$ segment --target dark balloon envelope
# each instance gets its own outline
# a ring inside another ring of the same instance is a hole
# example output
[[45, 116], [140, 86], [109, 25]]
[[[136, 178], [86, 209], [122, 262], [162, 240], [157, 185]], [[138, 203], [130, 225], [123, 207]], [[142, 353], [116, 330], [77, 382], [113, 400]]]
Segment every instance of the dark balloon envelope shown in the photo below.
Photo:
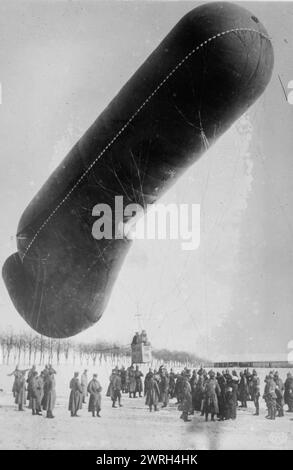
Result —
[[74, 335], [97, 322], [106, 307], [112, 288], [131, 243], [128, 239], [96, 240], [92, 234], [93, 218], [92, 209], [98, 203], [108, 204], [114, 209], [115, 195], [124, 195], [124, 205], [135, 201], [142, 205], [151, 204], [221, 135], [250, 107], [266, 88], [271, 76], [273, 65], [273, 50], [268, 34], [258, 19], [237, 4], [209, 3], [194, 9], [184, 16], [126, 84], [60, 164], [23, 213], [17, 231], [18, 252], [7, 258], [3, 268], [3, 277], [14, 305], [23, 318], [39, 333], [52, 337], [66, 337]]

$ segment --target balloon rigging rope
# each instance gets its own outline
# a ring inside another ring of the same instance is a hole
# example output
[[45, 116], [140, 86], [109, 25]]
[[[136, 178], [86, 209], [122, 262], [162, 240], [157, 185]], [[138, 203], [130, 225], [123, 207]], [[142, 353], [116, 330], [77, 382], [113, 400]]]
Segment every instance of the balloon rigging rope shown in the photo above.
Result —
[[189, 58], [209, 43], [221, 37], [231, 33], [240, 32], [250, 32], [255, 33], [270, 41], [269, 37], [257, 30], [250, 28], [233, 28], [214, 35], [201, 43], [189, 52], [165, 77], [132, 115], [111, 140], [103, 149], [88, 167], [60, 202], [40, 226], [26, 248], [22, 257], [22, 261], [37, 238], [40, 233], [59, 209], [66, 201], [97, 162], [115, 142], [128, 127], [135, 118], [161, 88]]

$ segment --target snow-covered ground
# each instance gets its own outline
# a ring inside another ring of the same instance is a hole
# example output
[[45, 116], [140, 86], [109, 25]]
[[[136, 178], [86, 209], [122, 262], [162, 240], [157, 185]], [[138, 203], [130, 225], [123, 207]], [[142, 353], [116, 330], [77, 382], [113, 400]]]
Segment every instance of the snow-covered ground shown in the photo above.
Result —
[[[156, 413], [150, 413], [144, 402], [144, 398], [130, 399], [124, 394], [121, 408], [112, 409], [110, 399], [105, 396], [110, 368], [95, 369], [88, 365], [89, 377], [96, 369], [103, 387], [103, 394], [101, 418], [93, 418], [85, 406], [80, 412], [80, 418], [71, 418], [67, 409], [69, 393], [68, 384], [75, 369], [82, 371], [83, 367], [74, 366], [55, 366], [57, 373], [56, 379], [57, 387], [57, 402], [53, 420], [31, 415], [29, 408], [22, 412], [17, 411], [11, 392], [13, 377], [7, 377], [7, 373], [13, 370], [13, 366], [0, 366], [0, 386], [4, 391], [0, 393], [0, 449], [163, 449], [293, 449], [293, 413], [285, 413], [285, 417], [273, 421], [265, 419], [266, 409], [262, 399], [260, 416], [253, 416], [254, 410], [253, 404], [249, 401], [247, 410], [238, 410], [236, 421], [214, 422], [206, 422], [198, 413], [193, 416], [191, 422], [185, 423], [179, 419], [180, 414], [173, 399], [167, 409], [161, 409]], [[279, 368], [279, 373], [284, 380], [288, 370]], [[268, 371], [260, 368], [261, 381]]]

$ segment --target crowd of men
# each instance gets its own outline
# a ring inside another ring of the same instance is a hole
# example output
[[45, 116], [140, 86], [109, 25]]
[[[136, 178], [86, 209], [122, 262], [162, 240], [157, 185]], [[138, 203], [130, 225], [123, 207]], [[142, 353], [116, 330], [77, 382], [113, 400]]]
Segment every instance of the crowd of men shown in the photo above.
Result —
[[[53, 411], [55, 407], [56, 399], [56, 384], [55, 379], [56, 371], [49, 363], [39, 374], [34, 364], [31, 369], [25, 369], [21, 370], [18, 366], [7, 376], [14, 376], [14, 380], [12, 390], [14, 401], [18, 406], [18, 411], [23, 411], [28, 401], [28, 408], [32, 410], [32, 415], [37, 415], [42, 416], [45, 410], [47, 418], [54, 418]], [[87, 372], [85, 369], [79, 381], [79, 372], [75, 372], [69, 384], [70, 392], [68, 408], [72, 417], [79, 417], [77, 413], [86, 401], [86, 397], [89, 395], [88, 409], [94, 418], [96, 416], [100, 417], [101, 403], [101, 394], [102, 388], [97, 378], [97, 374], [93, 374], [92, 378], [88, 383]]]
[[[8, 374], [10, 376], [14, 376], [12, 391], [15, 402], [18, 406], [18, 411], [23, 411], [27, 401], [29, 402], [29, 407], [32, 411], [32, 415], [42, 415], [42, 411], [46, 411], [46, 418], [54, 418], [53, 412], [55, 405], [56, 399], [55, 376], [56, 372], [50, 364], [45, 366], [44, 370], [40, 374], [36, 371], [36, 367], [33, 365], [31, 369], [20, 370], [18, 365], [12, 373]], [[26, 380], [26, 374], [28, 371], [28, 376]]]
[[[152, 409], [157, 410], [160, 401], [163, 407], [167, 406], [169, 398], [177, 398], [178, 409], [182, 412], [180, 417], [185, 421], [190, 421], [189, 416], [198, 411], [208, 421], [210, 415], [213, 422], [216, 416], [219, 421], [236, 419], [238, 406], [242, 408], [247, 408], [247, 401], [253, 401], [255, 408], [255, 416], [259, 416], [259, 401], [261, 394], [261, 385], [256, 369], [251, 372], [247, 369], [238, 373], [234, 369], [231, 374], [229, 369], [221, 372], [209, 371], [201, 368], [192, 372], [186, 368], [179, 374], [175, 374], [171, 368], [170, 373], [162, 366], [157, 372], [150, 369], [145, 379], [146, 404]], [[277, 371], [271, 371], [265, 378], [263, 396], [268, 412], [266, 418], [274, 420], [277, 416], [284, 417], [284, 405], [287, 404], [289, 412], [293, 412], [293, 375], [289, 372], [284, 384]]]
[[[247, 401], [253, 401], [255, 408], [255, 416], [259, 415], [259, 400], [261, 396], [261, 382], [255, 369], [251, 373], [248, 368], [239, 372], [226, 370], [221, 372], [207, 371], [203, 368], [191, 371], [187, 368], [176, 374], [172, 369], [168, 371], [163, 365], [157, 370], [150, 369], [143, 380], [143, 374], [138, 366], [132, 365], [126, 369], [123, 365], [119, 370], [118, 366], [112, 370], [106, 395], [111, 398], [113, 408], [122, 407], [122, 393], [128, 394], [130, 399], [145, 396], [145, 402], [150, 411], [159, 411], [159, 404], [163, 408], [167, 407], [170, 399], [175, 399], [181, 413], [180, 418], [184, 421], [190, 421], [190, 416], [197, 412], [208, 421], [210, 415], [212, 421], [236, 419], [238, 408], [247, 408]], [[44, 410], [47, 418], [53, 418], [53, 412], [56, 398], [55, 379], [56, 372], [51, 365], [47, 365], [39, 375], [34, 365], [31, 369], [21, 370], [17, 367], [9, 376], [14, 376], [12, 392], [19, 411], [23, 411], [27, 400], [33, 415], [41, 415]], [[95, 373], [89, 382], [86, 369], [79, 379], [79, 372], [75, 372], [69, 384], [70, 391], [68, 408], [72, 417], [79, 417], [78, 413], [89, 395], [88, 410], [94, 417], [100, 417], [101, 408], [102, 388]], [[266, 418], [274, 420], [276, 416], [280, 417], [284, 416], [284, 404], [288, 406], [288, 412], [293, 412], [293, 375], [289, 372], [284, 383], [276, 371], [271, 371], [266, 377], [262, 396], [265, 401], [268, 412]]]
[[[213, 422], [216, 416], [219, 421], [236, 419], [238, 407], [246, 409], [248, 401], [253, 401], [255, 408], [255, 416], [259, 416], [259, 400], [261, 396], [261, 382], [255, 369], [251, 372], [247, 369], [239, 372], [226, 370], [221, 372], [209, 371], [201, 368], [192, 372], [186, 368], [177, 375], [172, 369], [168, 372], [162, 365], [158, 370], [149, 369], [144, 381], [144, 394], [146, 398], [146, 403], [150, 411], [157, 411], [160, 403], [164, 409], [168, 404], [170, 399], [176, 398], [179, 410], [182, 412], [180, 417], [185, 421], [190, 421], [190, 415], [199, 412], [208, 421], [210, 415]], [[288, 412], [293, 412], [293, 375], [288, 373], [284, 383], [279, 376], [278, 371], [271, 371], [266, 377], [262, 396], [265, 401], [268, 412], [266, 418], [274, 420], [277, 416], [284, 417], [284, 404], [288, 406]], [[116, 408], [116, 401], [120, 407], [122, 393], [129, 393], [129, 397], [135, 398], [137, 393], [141, 397], [143, 388], [142, 379], [143, 375], [139, 368], [131, 366], [127, 369], [115, 367], [112, 371], [107, 394], [112, 400], [112, 406]]]

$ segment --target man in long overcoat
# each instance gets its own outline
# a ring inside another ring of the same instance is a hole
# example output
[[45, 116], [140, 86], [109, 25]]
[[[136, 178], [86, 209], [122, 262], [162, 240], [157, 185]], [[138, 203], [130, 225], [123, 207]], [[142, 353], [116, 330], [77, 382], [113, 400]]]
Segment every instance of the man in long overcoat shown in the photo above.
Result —
[[116, 369], [112, 380], [112, 389], [111, 393], [112, 405], [113, 408], [116, 408], [116, 402], [118, 399], [118, 404], [120, 408], [122, 406], [121, 401], [121, 393], [122, 385], [120, 371]]
[[69, 400], [68, 410], [71, 412], [71, 417], [78, 417], [77, 413], [81, 408], [82, 410], [82, 403], [83, 391], [78, 377], [80, 373], [76, 372], [75, 372], [73, 377], [70, 382], [70, 386], [69, 386], [71, 390]]
[[237, 414], [238, 392], [239, 379], [235, 371], [233, 371], [231, 376], [229, 373], [225, 373], [226, 387], [225, 398], [226, 402], [225, 413], [225, 419], [232, 419], [232, 420], [236, 419]]
[[176, 375], [173, 370], [173, 369], [170, 370], [169, 379], [169, 392], [170, 398], [174, 398], [175, 394], [176, 376]]
[[182, 398], [181, 403], [180, 403], [178, 408], [183, 411], [180, 417], [184, 422], [191, 421], [188, 417], [189, 413], [193, 412], [192, 411], [192, 394], [190, 382], [190, 371], [186, 368], [182, 375], [181, 384], [181, 388]]
[[49, 369], [49, 371], [46, 378], [46, 397], [44, 402], [44, 398], [43, 397], [42, 404], [43, 408], [47, 413], [46, 412], [46, 417], [51, 419], [54, 418], [53, 411], [55, 407], [56, 399], [56, 388], [55, 377], [55, 373], [54, 369]]
[[244, 372], [240, 372], [239, 394], [239, 399], [241, 403], [240, 407], [241, 406], [243, 408], [247, 408], [247, 401], [249, 398], [249, 390], [246, 375], [245, 376]]
[[97, 378], [97, 374], [93, 374], [93, 379], [89, 382], [87, 390], [90, 396], [89, 398], [88, 411], [92, 412], [92, 416], [95, 417], [95, 413], [97, 413], [96, 417], [100, 417], [101, 405], [101, 394], [102, 388]]
[[25, 371], [24, 371], [17, 377], [15, 385], [15, 402], [18, 406], [18, 410], [20, 411], [24, 411], [24, 407], [26, 403], [26, 386]]
[[31, 369], [30, 369], [28, 373], [27, 384], [27, 400], [30, 401], [31, 386], [31, 382], [33, 378], [34, 376], [35, 378], [36, 367], [34, 364]]
[[136, 393], [138, 393], [140, 398], [142, 396], [143, 388], [143, 383], [142, 381], [143, 373], [140, 371], [138, 366], [136, 366], [135, 373], [135, 387], [134, 398], [136, 397]]
[[288, 407], [288, 412], [293, 412], [293, 378], [291, 372], [287, 373], [287, 377], [284, 386], [284, 400]]
[[146, 383], [146, 387], [147, 387], [145, 391], [146, 401], [146, 405], [149, 406], [150, 413], [152, 411], [152, 407], [154, 407], [154, 411], [157, 411], [157, 407], [158, 405], [160, 392], [158, 383], [154, 376], [153, 372], [149, 372], [148, 375], [148, 379]]
[[167, 407], [167, 406], [169, 402], [169, 377], [166, 369], [164, 367], [161, 371], [161, 379], [159, 389], [160, 387], [160, 401], [163, 403], [162, 408]]
[[267, 406], [268, 411], [268, 415], [265, 418], [275, 420], [276, 414], [276, 402], [277, 398], [276, 391], [276, 384], [274, 380], [273, 375], [271, 372], [265, 379], [265, 386], [263, 398], [265, 399]]
[[218, 397], [218, 402], [219, 410], [218, 417], [221, 422], [225, 419], [226, 409], [226, 381], [224, 376], [219, 372], [217, 372], [217, 379], [221, 392], [219, 396]]
[[87, 370], [86, 368], [81, 376], [81, 380], [82, 394], [82, 402], [85, 403], [86, 403], [87, 392], [88, 380], [87, 374]]
[[125, 393], [127, 391], [126, 378], [126, 371], [124, 366], [123, 365], [120, 371], [121, 381], [122, 392]]
[[177, 404], [181, 403], [183, 399], [182, 386], [184, 379], [184, 372], [182, 371], [181, 373], [177, 375], [177, 377], [175, 385], [175, 391], [174, 391], [177, 401], [176, 405]]
[[29, 408], [32, 409], [32, 414], [35, 415], [42, 415], [41, 408], [41, 403], [43, 395], [43, 377], [41, 373], [40, 377], [36, 371], [35, 371], [30, 381], [30, 393]]
[[202, 371], [198, 371], [197, 376], [198, 374], [198, 378], [195, 386], [193, 402], [194, 410], [197, 411], [201, 411], [202, 413], [202, 405], [204, 394], [204, 376]]
[[259, 407], [260, 387], [260, 380], [257, 374], [256, 370], [253, 370], [251, 383], [250, 390], [251, 397], [254, 403], [255, 407], [255, 416], [258, 416], [259, 414]]
[[204, 391], [204, 402], [203, 409], [205, 416], [205, 420], [208, 421], [208, 416], [210, 412], [211, 415], [211, 420], [215, 422], [214, 416], [219, 413], [218, 401], [218, 397], [221, 392], [219, 385], [215, 377], [215, 373], [211, 370], [209, 373], [209, 379], [206, 381]]
[[136, 382], [135, 371], [133, 365], [131, 365], [128, 369], [128, 375], [129, 385], [128, 389], [129, 393], [129, 398], [135, 398], [136, 388]]
[[13, 397], [16, 398], [17, 394], [17, 388], [18, 380], [22, 375], [22, 374], [27, 372], [28, 369], [22, 370], [20, 370], [18, 365], [16, 365], [15, 370], [7, 375], [8, 376], [14, 376], [14, 380], [12, 388]]
[[282, 380], [279, 376], [278, 371], [276, 371], [274, 375], [274, 380], [276, 384], [276, 394], [277, 398], [276, 400], [276, 404], [278, 415], [278, 417], [284, 417], [284, 384]]

